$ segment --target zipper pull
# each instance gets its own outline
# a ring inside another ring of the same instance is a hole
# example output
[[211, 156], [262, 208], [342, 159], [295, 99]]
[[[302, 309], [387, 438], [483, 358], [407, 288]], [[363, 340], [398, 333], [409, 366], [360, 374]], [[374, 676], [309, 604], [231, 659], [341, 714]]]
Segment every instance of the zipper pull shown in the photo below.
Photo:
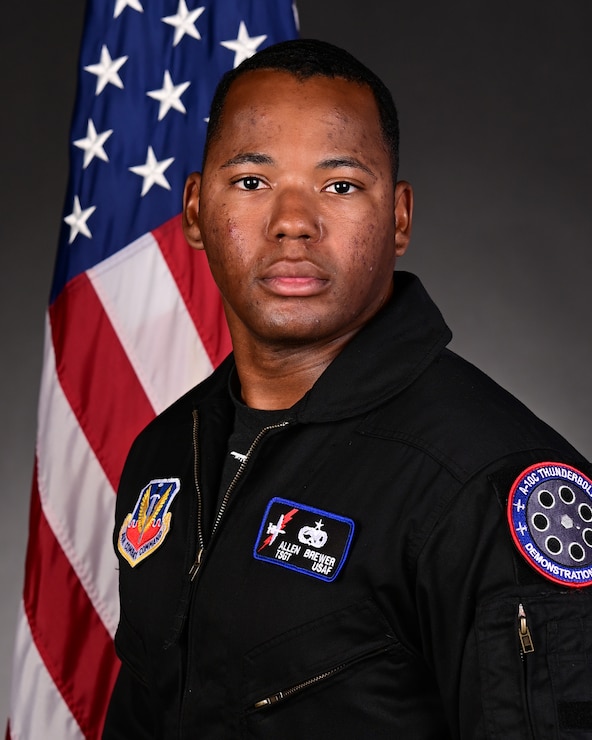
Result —
[[526, 615], [523, 605], [520, 603], [518, 607], [519, 637], [523, 654], [531, 653], [534, 652], [534, 645], [529, 627], [528, 627]]
[[202, 561], [204, 552], [204, 548], [200, 547], [197, 553], [196, 558], [189, 572], [190, 579], [192, 582], [195, 578], [200, 568]]
[[254, 708], [257, 709], [269, 706], [275, 704], [283, 699], [283, 692], [280, 691], [276, 694], [259, 701], [254, 704]]

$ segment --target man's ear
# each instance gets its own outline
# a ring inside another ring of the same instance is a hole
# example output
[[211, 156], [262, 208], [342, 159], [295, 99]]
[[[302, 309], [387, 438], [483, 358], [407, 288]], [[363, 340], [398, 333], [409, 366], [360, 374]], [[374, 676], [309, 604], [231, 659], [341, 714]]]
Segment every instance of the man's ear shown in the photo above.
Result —
[[183, 199], [183, 229], [185, 237], [190, 246], [201, 251], [204, 247], [198, 222], [200, 200], [201, 174], [197, 172], [193, 172], [188, 177], [185, 184]]
[[395, 238], [396, 256], [400, 257], [406, 252], [411, 235], [413, 210], [413, 190], [411, 185], [405, 181], [400, 181], [396, 183], [394, 196], [395, 232]]

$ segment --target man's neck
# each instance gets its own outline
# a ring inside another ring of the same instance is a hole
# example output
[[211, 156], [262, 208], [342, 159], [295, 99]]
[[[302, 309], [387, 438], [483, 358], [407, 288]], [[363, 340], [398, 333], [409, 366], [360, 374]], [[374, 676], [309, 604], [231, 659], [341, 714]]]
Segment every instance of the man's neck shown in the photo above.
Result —
[[252, 341], [243, 342], [235, 340], [234, 355], [241, 386], [243, 401], [252, 408], [269, 410], [290, 408], [305, 395], [351, 337], [347, 336], [319, 346], [302, 346], [286, 348], [271, 347]]

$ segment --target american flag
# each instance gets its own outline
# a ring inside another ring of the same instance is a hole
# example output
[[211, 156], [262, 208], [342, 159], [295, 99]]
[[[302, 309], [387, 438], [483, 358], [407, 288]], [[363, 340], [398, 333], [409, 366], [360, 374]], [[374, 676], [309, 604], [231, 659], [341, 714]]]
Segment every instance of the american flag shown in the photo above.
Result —
[[214, 87], [222, 73], [271, 43], [296, 36], [296, 10], [290, 0], [88, 0], [80, 59], [78, 92], [71, 132], [71, 172], [47, 320], [23, 602], [17, 629], [10, 718], [7, 738], [22, 740], [100, 738], [109, 696], [119, 667], [112, 642], [118, 621], [117, 569], [111, 542], [116, 488], [127, 451], [137, 432], [165, 407], [209, 373], [231, 348], [221, 304], [202, 253], [191, 251], [182, 235], [179, 212], [185, 176], [200, 167], [209, 105]]

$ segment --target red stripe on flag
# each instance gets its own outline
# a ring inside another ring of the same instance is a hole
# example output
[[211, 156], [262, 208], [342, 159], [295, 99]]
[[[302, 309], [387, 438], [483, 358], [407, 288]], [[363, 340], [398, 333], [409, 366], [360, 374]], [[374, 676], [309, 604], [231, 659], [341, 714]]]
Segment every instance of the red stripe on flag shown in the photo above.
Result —
[[136, 435], [156, 415], [88, 277], [81, 273], [69, 283], [49, 309], [51, 328], [56, 358], [56, 371], [63, 390], [80, 425], [112, 486], [116, 490], [127, 453]]
[[35, 644], [52, 678], [87, 739], [94, 740], [99, 738], [103, 727], [108, 702], [119, 668], [112, 641], [53, 533], [42, 511], [37, 484], [37, 470], [35, 470], [30, 510], [30, 533], [26, 562], [26, 576], [24, 592], [24, 607]]
[[232, 349], [230, 337], [227, 327], [220, 294], [211, 274], [204, 251], [193, 250], [188, 244], [183, 234], [181, 216], [177, 215], [152, 232], [169, 267], [214, 368], [218, 365]]

